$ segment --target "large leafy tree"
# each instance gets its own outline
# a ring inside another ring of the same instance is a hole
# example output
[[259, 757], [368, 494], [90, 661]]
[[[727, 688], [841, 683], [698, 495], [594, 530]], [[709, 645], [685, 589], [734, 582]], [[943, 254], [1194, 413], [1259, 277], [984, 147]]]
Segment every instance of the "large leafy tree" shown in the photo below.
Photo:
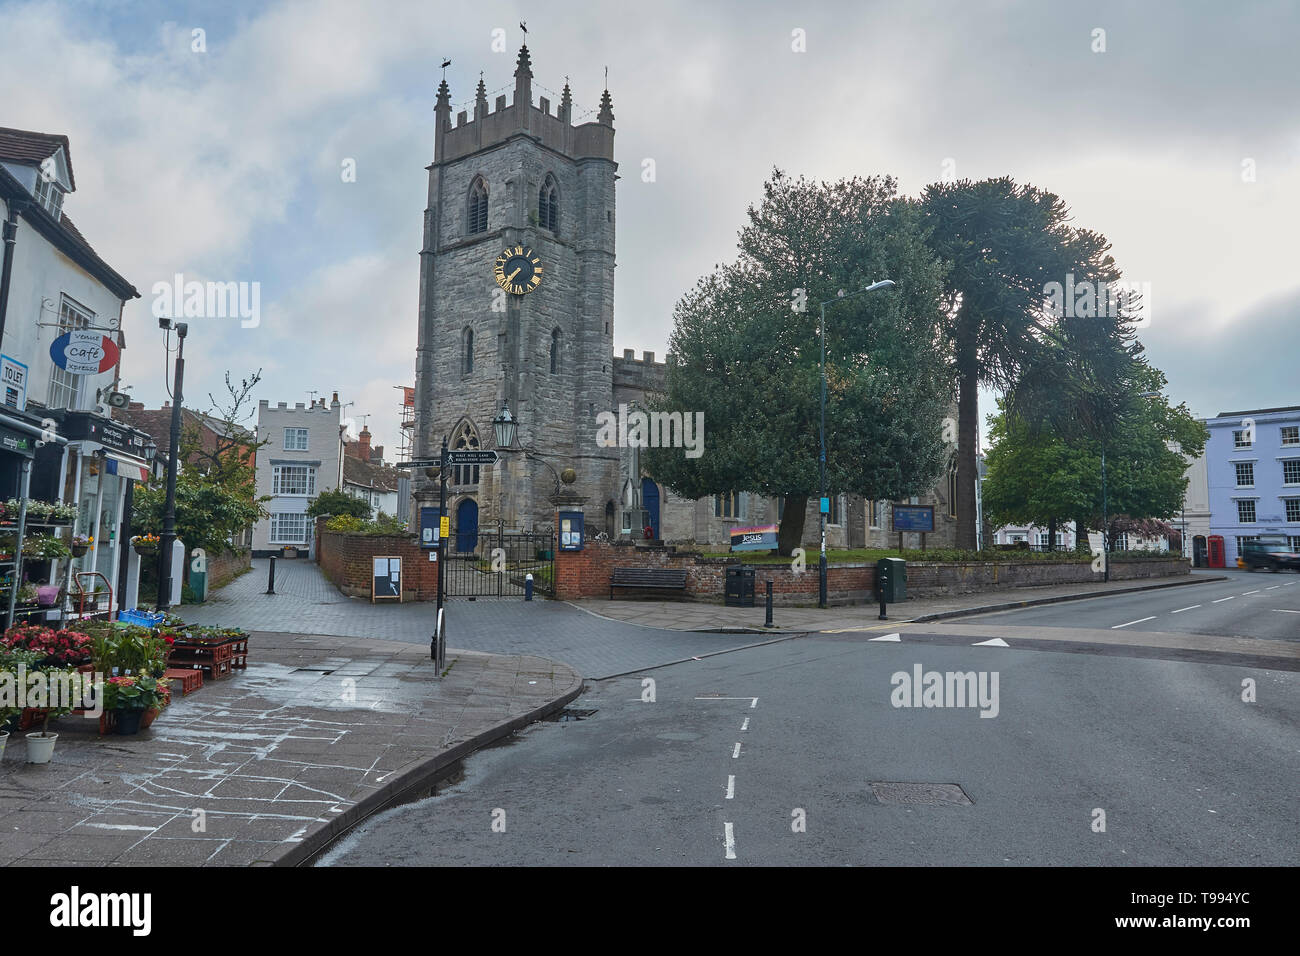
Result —
[[[1117, 532], [1128, 530], [1145, 534], [1164, 533], [1162, 521], [1174, 517], [1181, 509], [1187, 482], [1185, 474], [1188, 460], [1200, 456], [1209, 433], [1184, 404], [1172, 406], [1158, 393], [1167, 382], [1162, 372], [1139, 360], [1130, 369], [1133, 390], [1119, 397], [1114, 408], [1106, 406], [1097, 432], [1090, 427], [1059, 431], [1033, 427], [1010, 411], [993, 418], [990, 431], [994, 443], [987, 456], [988, 472], [983, 489], [986, 510], [994, 524], [1023, 523], [1046, 525], [1067, 517], [1075, 518], [1080, 539], [1086, 549], [1088, 528], [1105, 529], [1108, 547], [1113, 547]], [[1103, 501], [1102, 450], [1107, 466], [1106, 496]]]
[[1049, 305], [1047, 289], [1073, 275], [1080, 280], [1113, 281], [1119, 277], [1104, 236], [1069, 226], [1068, 208], [1058, 196], [1005, 177], [977, 182], [966, 180], [929, 186], [921, 198], [931, 248], [948, 266], [944, 291], [945, 330], [952, 352], [958, 400], [958, 547], [976, 547], [975, 494], [979, 386], [984, 385], [1008, 392], [1036, 369], [1042, 382], [1086, 393], [1100, 382], [1109, 390], [1108, 363], [1115, 359], [1123, 323], [1066, 325]]
[[[944, 270], [925, 244], [922, 217], [915, 205], [897, 197], [895, 181], [887, 177], [855, 178], [829, 183], [792, 178], [777, 170], [765, 184], [762, 203], [748, 210], [748, 222], [740, 233], [738, 258], [703, 279], [676, 305], [665, 393], [652, 403], [655, 409], [704, 413], [705, 447], [699, 458], [686, 458], [680, 449], [649, 449], [644, 458], [648, 471], [685, 498], [737, 491], [785, 497], [779, 547], [786, 554], [802, 540], [806, 500], [819, 494], [819, 302], [832, 300], [826, 311], [826, 406], [827, 486], [830, 492], [890, 499], [918, 493], [938, 475], [945, 457], [941, 423], [952, 400], [939, 312]], [[882, 278], [894, 279], [896, 287], [838, 301], [840, 290], [854, 291]]]

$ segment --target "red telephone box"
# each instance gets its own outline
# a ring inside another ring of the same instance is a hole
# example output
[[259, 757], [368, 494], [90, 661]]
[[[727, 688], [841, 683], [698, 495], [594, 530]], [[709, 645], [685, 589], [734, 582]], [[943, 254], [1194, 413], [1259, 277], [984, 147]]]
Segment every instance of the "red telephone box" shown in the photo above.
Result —
[[1215, 568], [1225, 568], [1225, 559], [1224, 538], [1220, 535], [1212, 535], [1207, 538], [1208, 552], [1208, 566]]

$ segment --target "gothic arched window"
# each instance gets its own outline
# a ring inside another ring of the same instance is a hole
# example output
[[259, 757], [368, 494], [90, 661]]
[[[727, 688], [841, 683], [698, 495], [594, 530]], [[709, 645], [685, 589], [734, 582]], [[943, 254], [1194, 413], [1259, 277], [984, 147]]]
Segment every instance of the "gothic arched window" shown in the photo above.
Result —
[[548, 173], [539, 191], [538, 212], [538, 221], [540, 226], [558, 235], [558, 189], [554, 177]]
[[486, 183], [481, 176], [476, 178], [471, 186], [468, 204], [468, 221], [467, 234], [486, 233], [488, 221], [488, 192]]
[[550, 373], [555, 374], [559, 372], [560, 364], [561, 333], [558, 328], [553, 330], [551, 335], [550, 354]]
[[472, 329], [466, 327], [463, 332], [462, 353], [462, 375], [468, 375], [473, 372], [474, 362], [474, 335]]
[[[457, 430], [451, 445], [452, 450], [476, 450], [480, 448], [478, 436], [472, 425], [468, 422], [464, 422]], [[453, 465], [451, 477], [453, 485], [478, 485], [480, 478], [480, 465]]]

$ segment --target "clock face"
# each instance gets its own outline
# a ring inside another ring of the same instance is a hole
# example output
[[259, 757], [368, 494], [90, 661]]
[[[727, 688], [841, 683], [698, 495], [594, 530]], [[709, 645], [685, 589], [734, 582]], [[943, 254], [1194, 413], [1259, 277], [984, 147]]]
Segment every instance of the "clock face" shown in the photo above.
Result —
[[523, 295], [536, 289], [540, 283], [543, 270], [540, 261], [530, 248], [519, 245], [507, 249], [497, 257], [494, 268], [494, 279], [501, 288], [515, 295]]

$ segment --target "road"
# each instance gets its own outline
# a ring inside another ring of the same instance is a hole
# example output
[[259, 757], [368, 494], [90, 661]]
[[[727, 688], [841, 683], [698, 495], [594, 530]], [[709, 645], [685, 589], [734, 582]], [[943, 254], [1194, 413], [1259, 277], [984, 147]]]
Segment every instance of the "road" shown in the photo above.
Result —
[[[1294, 865], [1300, 862], [1296, 785], [1300, 777], [1300, 677], [1293, 669], [1258, 666], [1249, 647], [1294, 649], [1297, 628], [1281, 610], [1300, 608], [1296, 576], [1231, 574], [1229, 581], [989, 615], [958, 625], [920, 625], [796, 639], [599, 681], [572, 706], [595, 711], [584, 719], [534, 725], [509, 744], [471, 757], [460, 780], [438, 796], [378, 815], [329, 851], [320, 865], [1234, 865]], [[990, 694], [983, 706], [902, 707], [899, 685], [918, 668], [925, 672], [984, 674]], [[1211, 663], [1180, 658], [1188, 649], [1159, 642], [1213, 642], [1204, 629], [1228, 635], [1257, 631], [1251, 646]], [[892, 803], [889, 784], [957, 785], [969, 803]], [[985, 644], [984, 631], [996, 633], [1007, 646]]]

